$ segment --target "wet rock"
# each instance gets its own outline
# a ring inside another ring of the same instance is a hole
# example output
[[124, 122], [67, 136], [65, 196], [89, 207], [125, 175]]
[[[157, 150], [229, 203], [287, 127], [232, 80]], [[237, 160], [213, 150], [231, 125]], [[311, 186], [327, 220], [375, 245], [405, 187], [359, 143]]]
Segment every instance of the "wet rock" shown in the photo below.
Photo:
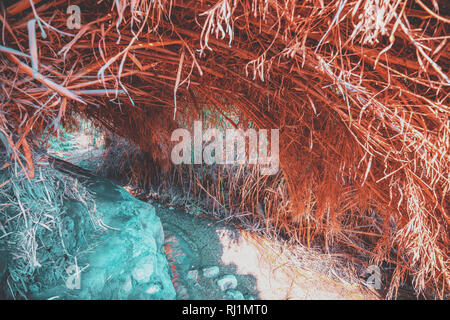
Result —
[[220, 272], [220, 270], [218, 266], [212, 266], [203, 269], [203, 276], [206, 278], [214, 278], [218, 276]]
[[237, 280], [235, 276], [233, 275], [225, 275], [217, 281], [217, 284], [219, 288], [221, 291], [225, 291], [231, 289], [235, 289], [237, 286]]
[[231, 289], [232, 290], [227, 290], [225, 293], [225, 299], [228, 300], [245, 300], [244, 296], [241, 292], [237, 290]]

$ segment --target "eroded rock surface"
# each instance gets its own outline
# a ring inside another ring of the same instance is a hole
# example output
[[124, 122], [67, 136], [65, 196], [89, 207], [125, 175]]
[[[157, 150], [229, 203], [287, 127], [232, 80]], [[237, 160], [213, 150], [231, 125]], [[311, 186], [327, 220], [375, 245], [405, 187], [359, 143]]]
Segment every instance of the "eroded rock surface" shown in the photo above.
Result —
[[[162, 226], [153, 206], [138, 200], [133, 197], [123, 189], [106, 179], [97, 179], [89, 184], [89, 190], [94, 193], [94, 197], [97, 210], [102, 213], [102, 220], [107, 229], [102, 230], [92, 230], [86, 234], [86, 226], [88, 222], [81, 218], [85, 215], [83, 208], [76, 203], [70, 202], [66, 203], [67, 217], [66, 227], [62, 232], [69, 251], [77, 257], [76, 266], [70, 270], [66, 270], [66, 282], [42, 291], [38, 290], [33, 296], [36, 298], [89, 299], [175, 299], [176, 295], [170, 276], [169, 267], [163, 250], [164, 236]], [[43, 277], [40, 287], [47, 287]], [[80, 277], [75, 276], [79, 271]]]

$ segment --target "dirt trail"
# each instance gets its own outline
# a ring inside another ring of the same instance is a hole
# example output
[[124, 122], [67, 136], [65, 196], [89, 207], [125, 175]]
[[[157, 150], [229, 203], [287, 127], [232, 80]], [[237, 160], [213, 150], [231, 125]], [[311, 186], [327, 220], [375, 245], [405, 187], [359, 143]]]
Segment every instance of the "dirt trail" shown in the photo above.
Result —
[[[379, 299], [376, 295], [368, 292], [357, 286], [335, 280], [313, 268], [301, 268], [288, 266], [282, 252], [275, 251], [268, 240], [219, 222], [204, 218], [179, 210], [171, 210], [158, 203], [152, 203], [163, 225], [165, 240], [164, 248], [172, 272], [172, 282], [177, 292], [177, 299], [345, 299]], [[95, 172], [103, 151], [91, 146], [90, 137], [83, 135], [81, 140], [77, 135], [75, 142], [78, 148], [67, 153], [67, 160]], [[207, 271], [206, 277], [203, 270]]]
[[[293, 269], [276, 261], [283, 261], [271, 247], [264, 244], [265, 240], [225, 224], [196, 216], [179, 210], [170, 210], [160, 205], [156, 205], [156, 211], [162, 222], [166, 239], [166, 251], [175, 279], [174, 283], [178, 293], [178, 299], [242, 299], [304, 299], [377, 299], [377, 296], [358, 287], [342, 283], [313, 270]], [[236, 276], [237, 282], [236, 290], [222, 292], [219, 288], [217, 280], [226, 275]], [[217, 266], [219, 270], [219, 274], [211, 278], [203, 277], [202, 269]]]

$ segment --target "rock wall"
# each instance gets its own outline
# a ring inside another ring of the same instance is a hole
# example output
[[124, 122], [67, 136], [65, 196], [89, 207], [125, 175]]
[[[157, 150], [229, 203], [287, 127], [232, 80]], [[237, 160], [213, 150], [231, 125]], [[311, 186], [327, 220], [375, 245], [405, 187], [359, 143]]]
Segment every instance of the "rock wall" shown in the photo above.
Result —
[[124, 190], [107, 180], [102, 180], [89, 187], [94, 192], [98, 210], [103, 213], [103, 222], [109, 227], [113, 228], [100, 236], [96, 241], [98, 245], [94, 250], [82, 258], [80, 268], [85, 264], [89, 266], [87, 270], [81, 274], [81, 291], [75, 295], [83, 299], [175, 299], [175, 291], [170, 279], [169, 268], [163, 249], [164, 237], [162, 226], [153, 206], [136, 199]]

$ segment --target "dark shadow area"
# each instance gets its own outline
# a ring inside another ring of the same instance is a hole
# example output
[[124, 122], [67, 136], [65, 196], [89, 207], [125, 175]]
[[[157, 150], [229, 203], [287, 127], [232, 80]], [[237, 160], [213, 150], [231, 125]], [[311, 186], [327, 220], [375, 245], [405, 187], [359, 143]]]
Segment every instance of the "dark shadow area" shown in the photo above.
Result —
[[[171, 210], [156, 204], [156, 212], [162, 222], [167, 245], [169, 243], [171, 251], [168, 255], [169, 264], [172, 264], [171, 269], [178, 283], [174, 283], [177, 293], [177, 299], [226, 299], [226, 294], [220, 290], [216, 280], [226, 275], [234, 275], [237, 280], [236, 290], [240, 291], [246, 299], [252, 297], [259, 300], [255, 276], [247, 274], [239, 274], [236, 265], [222, 263], [223, 245], [217, 233], [217, 229], [226, 229], [231, 236], [231, 241], [238, 241], [239, 235], [238, 230], [219, 222], [190, 214], [180, 210]], [[211, 278], [204, 277], [202, 269], [215, 266], [219, 267], [219, 274]], [[188, 276], [189, 271], [198, 272], [198, 276], [193, 279]]]

